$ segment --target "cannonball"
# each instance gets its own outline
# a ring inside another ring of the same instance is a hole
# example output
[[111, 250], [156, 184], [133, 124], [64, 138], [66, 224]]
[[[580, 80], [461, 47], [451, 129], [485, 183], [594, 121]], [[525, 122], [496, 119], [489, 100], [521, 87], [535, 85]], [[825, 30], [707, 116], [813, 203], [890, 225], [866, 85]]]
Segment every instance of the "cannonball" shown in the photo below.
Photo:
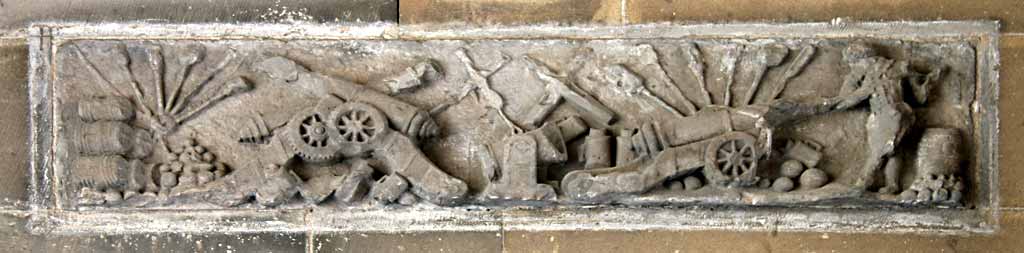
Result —
[[196, 185], [197, 179], [194, 173], [191, 173], [187, 171], [178, 177], [178, 186], [182, 186], [191, 187]]
[[418, 199], [415, 195], [410, 192], [405, 192], [398, 198], [398, 203], [402, 205], [412, 205], [416, 203]]
[[917, 194], [916, 201], [921, 202], [926, 202], [930, 201], [932, 193], [932, 191], [928, 189], [921, 189]]
[[761, 188], [770, 188], [771, 186], [772, 181], [770, 179], [766, 178], [763, 178], [758, 181], [758, 187]]
[[932, 200], [935, 201], [945, 201], [949, 199], [949, 191], [943, 188], [940, 188], [933, 192], [932, 196]]
[[899, 200], [902, 201], [907, 202], [911, 202], [915, 200], [917, 196], [917, 192], [914, 190], [904, 190], [899, 196]]
[[202, 161], [205, 162], [212, 162], [215, 158], [214, 154], [209, 152], [207, 152], [202, 154]]
[[185, 146], [179, 146], [175, 145], [171, 147], [171, 152], [174, 154], [179, 154], [183, 152], [184, 152]]
[[793, 180], [787, 177], [778, 177], [772, 184], [771, 188], [776, 191], [779, 192], [787, 192], [792, 190], [795, 186]]
[[212, 172], [208, 171], [200, 171], [196, 176], [196, 180], [198, 185], [203, 185], [210, 182], [214, 180], [215, 175]]
[[795, 178], [799, 177], [804, 170], [804, 165], [800, 161], [796, 160], [788, 160], [783, 162], [781, 166], [780, 173], [783, 177]]
[[122, 200], [122, 195], [120, 192], [116, 191], [105, 191], [103, 195], [105, 201], [109, 204], [116, 204], [121, 202]]
[[824, 185], [829, 181], [828, 176], [823, 170], [812, 168], [804, 171], [800, 176], [799, 181], [801, 186], [809, 189], [818, 188]]
[[673, 191], [678, 191], [684, 189], [684, 185], [682, 182], [678, 181], [673, 181], [669, 183], [669, 189]]
[[175, 173], [167, 172], [163, 172], [165, 173], [161, 173], [159, 181], [162, 188], [168, 189], [172, 187], [177, 186], [178, 182], [178, 177]]
[[684, 177], [683, 183], [685, 190], [695, 190], [701, 188], [703, 185], [702, 181], [698, 178], [693, 176], [689, 176], [685, 178]]
[[186, 162], [191, 160], [191, 156], [190, 153], [185, 152], [178, 155], [178, 161]]
[[175, 173], [183, 171], [184, 167], [184, 163], [183, 163], [179, 161], [173, 161], [168, 165], [169, 169], [170, 172], [174, 172]]

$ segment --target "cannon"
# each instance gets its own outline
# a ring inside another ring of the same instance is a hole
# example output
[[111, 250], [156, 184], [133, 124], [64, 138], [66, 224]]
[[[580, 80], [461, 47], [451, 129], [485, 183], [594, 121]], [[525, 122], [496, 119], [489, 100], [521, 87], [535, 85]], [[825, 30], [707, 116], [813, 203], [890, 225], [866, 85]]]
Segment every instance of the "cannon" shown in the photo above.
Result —
[[[453, 202], [463, 197], [468, 189], [465, 183], [441, 170], [418, 149], [415, 142], [408, 134], [428, 136], [436, 133], [436, 125], [428, 118], [422, 118], [424, 114], [411, 106], [386, 97], [372, 96], [375, 92], [362, 90], [357, 93], [345, 93], [347, 98], [363, 98], [368, 100], [352, 99], [344, 100], [333, 95], [325, 97], [315, 106], [307, 108], [296, 114], [285, 127], [284, 140], [294, 156], [308, 163], [331, 164], [347, 158], [369, 157], [378, 163], [384, 172], [398, 174], [408, 180], [411, 185], [410, 190], [420, 197], [433, 203], [442, 204]], [[383, 109], [368, 102], [373, 102], [385, 105]], [[399, 120], [410, 118], [414, 120]]]
[[616, 196], [643, 193], [670, 179], [693, 173], [700, 169], [712, 184], [721, 187], [743, 187], [753, 185], [758, 181], [757, 172], [758, 161], [770, 150], [770, 129], [757, 127], [767, 109], [758, 105], [739, 108], [710, 108], [678, 121], [669, 121], [645, 124], [631, 135], [629, 145], [619, 145], [617, 152], [632, 152], [634, 159], [627, 161], [618, 161], [614, 167], [589, 169], [570, 172], [562, 179], [561, 188], [568, 198], [581, 201], [602, 202]]
[[[285, 167], [298, 163], [296, 172], [301, 178], [299, 194], [308, 202], [319, 203], [332, 194], [343, 202], [353, 202], [362, 198], [372, 181], [370, 172], [375, 170], [381, 174], [395, 174], [409, 182], [409, 190], [420, 198], [435, 204], [451, 204], [463, 198], [469, 189], [465, 183], [436, 166], [418, 147], [419, 141], [437, 136], [441, 130], [428, 112], [366, 85], [314, 72], [285, 57], [271, 57], [257, 64], [256, 70], [264, 73], [288, 96], [280, 99], [310, 106], [296, 110], [276, 108], [276, 103], [253, 109], [264, 112], [257, 121], [266, 121], [264, 130], [240, 135], [239, 140], [269, 147], [264, 154], [272, 156], [273, 164]], [[418, 76], [436, 70], [413, 70], [413, 76], [397, 77], [403, 80], [435, 77]], [[428, 64], [419, 67], [427, 68], [433, 66]], [[263, 143], [282, 144], [278, 145], [263, 145]], [[272, 135], [274, 139], [262, 140]]]

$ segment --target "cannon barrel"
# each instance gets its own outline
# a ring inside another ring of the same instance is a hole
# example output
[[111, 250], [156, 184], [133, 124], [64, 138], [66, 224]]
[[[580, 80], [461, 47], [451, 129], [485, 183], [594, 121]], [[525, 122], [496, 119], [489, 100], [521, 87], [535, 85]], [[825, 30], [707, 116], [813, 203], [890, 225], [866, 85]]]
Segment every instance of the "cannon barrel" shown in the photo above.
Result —
[[667, 147], [675, 147], [709, 139], [731, 131], [746, 131], [757, 128], [758, 122], [764, 119], [764, 115], [769, 108], [761, 106], [754, 105], [737, 108], [703, 110], [696, 114], [684, 118], [680, 120], [662, 121], [657, 121], [658, 127], [657, 131]]
[[384, 171], [396, 173], [404, 177], [411, 185], [411, 190], [418, 196], [432, 203], [443, 205], [455, 203], [463, 198], [467, 193], [468, 187], [463, 181], [448, 174], [436, 166], [426, 155], [422, 153], [408, 137], [390, 131], [381, 139], [381, 143], [374, 151], [374, 157], [383, 162]]
[[733, 130], [730, 113], [725, 110], [717, 110], [715, 111], [703, 111], [682, 120], [658, 121], [659, 127], [663, 134], [664, 139], [670, 147], [680, 146], [699, 141], [709, 139]]
[[363, 102], [374, 106], [385, 114], [393, 128], [413, 138], [426, 138], [436, 136], [439, 132], [439, 128], [427, 112], [409, 104], [392, 97], [388, 95], [348, 81], [335, 79], [330, 92], [348, 102]]

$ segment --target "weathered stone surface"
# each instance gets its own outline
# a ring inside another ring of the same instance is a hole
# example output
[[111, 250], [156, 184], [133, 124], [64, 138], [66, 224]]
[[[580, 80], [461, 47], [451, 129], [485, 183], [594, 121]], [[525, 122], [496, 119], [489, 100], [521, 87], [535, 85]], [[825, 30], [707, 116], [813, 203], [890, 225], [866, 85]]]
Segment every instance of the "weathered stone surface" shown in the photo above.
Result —
[[[747, 3], [740, 1], [687, 1], [684, 5], [679, 1], [630, 1], [628, 10], [637, 11], [643, 6], [643, 15], [631, 12], [626, 15], [634, 23], [673, 21], [681, 22], [778, 21], [827, 21], [837, 17], [863, 21], [916, 19], [921, 20], [995, 18], [1002, 21], [1004, 31], [1011, 32], [1001, 35], [1001, 118], [1000, 149], [1004, 151], [1000, 157], [1000, 199], [1003, 205], [1011, 208], [1022, 207], [1020, 196], [1019, 156], [1005, 155], [1006, 151], [1019, 149], [1021, 141], [1013, 141], [1020, 129], [1017, 94], [1020, 86], [1015, 84], [1021, 67], [1010, 47], [1013, 41], [1022, 41], [1015, 10], [1020, 4], [1015, 0], [978, 1], [848, 1], [844, 2], [786, 1]], [[890, 234], [795, 233], [791, 232], [754, 233], [738, 232], [692, 231], [685, 233], [634, 231], [626, 232], [510, 232], [509, 235], [527, 236], [520, 239], [494, 243], [506, 244], [505, 252], [530, 251], [645, 251], [686, 252], [686, 248], [698, 251], [777, 252], [783, 251], [828, 252], [922, 252], [926, 251], [985, 252], [1017, 252], [1022, 246], [1019, 211], [1003, 210], [999, 230], [993, 235], [945, 236]], [[260, 1], [238, 3], [215, 1], [213, 8], [204, 8], [205, 1], [196, 1], [192, 11], [161, 12], [173, 9], [186, 9], [187, 5], [164, 8], [152, 7], [163, 4], [150, 1], [105, 1], [99, 4], [93, 2], [39, 1], [3, 1], [0, 5], [0, 18], [37, 16], [49, 21], [67, 18], [78, 20], [77, 13], [90, 14], [83, 20], [137, 20], [147, 18], [136, 14], [153, 12], [171, 22], [216, 21], [234, 22], [234, 18], [262, 21], [290, 22], [289, 16], [297, 20], [302, 15], [276, 15], [284, 12], [281, 7], [302, 1], [282, 1], [280, 6], [269, 7], [274, 1]], [[474, 234], [442, 232], [421, 234], [417, 245], [435, 241], [432, 235], [452, 244], [464, 244], [481, 241]], [[5, 242], [10, 252], [27, 252], [32, 239], [15, 231], [21, 227], [19, 223], [14, 227], [3, 226]], [[350, 243], [349, 252], [384, 251], [377, 237], [395, 240], [391, 234], [367, 233], [366, 240], [374, 243]], [[556, 22], [560, 20], [553, 15], [529, 16], [532, 12], [523, 12], [500, 23], [523, 23], [512, 19]], [[268, 3], [262, 12], [241, 10], [242, 14], [220, 13], [217, 9], [243, 7], [259, 2]], [[508, 13], [488, 13], [493, 9], [482, 3], [475, 11], [478, 21]], [[363, 16], [343, 11], [329, 11], [324, 20]], [[27, 5], [41, 5], [45, 11], [21, 12], [12, 5], [21, 8]], [[0, 96], [16, 96], [18, 101], [24, 101], [28, 92], [3, 92]], [[21, 62], [11, 74], [24, 75], [24, 62]], [[422, 247], [423, 251], [450, 250], [454, 247]], [[12, 163], [25, 163], [22, 154], [15, 153]], [[550, 243], [547, 235], [573, 234], [571, 238], [557, 236]], [[336, 1], [319, 1], [316, 6], [334, 5]], [[454, 22], [466, 21], [465, 15], [447, 19]], [[28, 126], [25, 122], [5, 121], [13, 126]], [[151, 251], [174, 251], [164, 247], [150, 247]], [[416, 12], [425, 8], [414, 6], [403, 10]], [[126, 247], [123, 251], [147, 251], [136, 247]], [[273, 242], [240, 240], [255, 245]], [[495, 246], [473, 252], [498, 251]], [[51, 8], [53, 3], [76, 8]], [[131, 8], [125, 7], [136, 3], [147, 8]], [[63, 13], [58, 17], [39, 14], [44, 13]], [[10, 26], [16, 29], [24, 28], [23, 23]], [[578, 20], [587, 20], [594, 15], [584, 15]], [[504, 1], [500, 2], [532, 2], [527, 0]], [[185, 248], [184, 252], [196, 251], [183, 246], [174, 246]], [[8, 166], [13, 170], [25, 166]], [[106, 3], [119, 3], [113, 8]], [[16, 43], [25, 43], [23, 39], [16, 39]], [[4, 108], [19, 107], [16, 103]], [[0, 69], [0, 73], [7, 73], [7, 69]], [[24, 54], [25, 50], [19, 49], [18, 54]], [[657, 13], [653, 19], [648, 13]]]
[[495, 232], [435, 232], [413, 233], [319, 233], [315, 234], [311, 247], [316, 252], [468, 252], [504, 252], [501, 233]]
[[383, 233], [314, 233], [311, 246], [303, 244], [307, 237], [299, 234], [273, 235], [263, 233], [255, 234], [237, 234], [220, 236], [180, 233], [142, 235], [68, 236], [47, 236], [32, 235], [23, 230], [24, 217], [6, 214], [0, 216], [6, 225], [0, 231], [10, 252], [121, 252], [192, 252], [204, 250], [223, 252], [343, 252], [408, 252], [412, 251], [443, 252], [543, 252], [577, 250], [601, 252], [663, 251], [667, 252], [710, 251], [751, 252], [812, 251], [824, 249], [837, 252], [893, 252], [948, 251], [961, 252], [1016, 252], [1021, 245], [1021, 235], [1024, 230], [1024, 215], [1020, 211], [1006, 210], [1001, 215], [1001, 229], [994, 234], [969, 236], [896, 234], [785, 232], [701, 231], [672, 232], [668, 231], [538, 231]]
[[457, 1], [452, 0], [401, 0], [399, 6], [399, 15], [400, 23], [410, 24], [423, 23], [455, 23], [478, 24], [515, 24], [546, 23], [602, 23], [615, 24], [624, 23], [621, 16], [622, 2], [617, 0], [544, 0], [540, 1], [500, 0]]
[[1014, 1], [993, 1], [977, 2], [950, 0], [912, 0], [895, 2], [883, 0], [835, 1], [797, 0], [774, 1], [769, 3], [750, 0], [735, 0], [663, 1], [627, 0], [626, 16], [630, 23], [643, 23], [673, 21], [678, 22], [754, 22], [762, 21], [781, 22], [826, 22], [838, 17], [853, 21], [946, 20], [962, 20], [993, 19], [1002, 20], [1006, 32], [1024, 32], [1024, 19], [1018, 13], [1024, 10], [1024, 6]]
[[[987, 42], [994, 23], [860, 24], [838, 30], [821, 24], [764, 26], [725, 25], [714, 27], [647, 26], [597, 29], [574, 41], [560, 38], [579, 32], [571, 28], [515, 29], [503, 32], [418, 30], [385, 26], [353, 27], [343, 33], [310, 27], [308, 33], [329, 39], [307, 40], [293, 29], [260, 31], [234, 38], [232, 27], [208, 26], [195, 30], [222, 40], [162, 39], [183, 26], [152, 26], [146, 41], [110, 27], [36, 27], [33, 33], [58, 35], [35, 38], [34, 49], [52, 49], [52, 66], [42, 65], [32, 87], [53, 89], [32, 98], [54, 113], [53, 122], [37, 121], [39, 150], [52, 150], [56, 202], [62, 208], [76, 211], [163, 208], [185, 210], [320, 207], [342, 212], [338, 222], [387, 213], [401, 205], [453, 211], [462, 207], [487, 206], [500, 216], [508, 206], [564, 207], [564, 214], [578, 220], [581, 205], [598, 205], [604, 212], [623, 213], [615, 205], [650, 207], [725, 205], [734, 207], [767, 206], [814, 212], [813, 206], [886, 206], [928, 222], [870, 225], [906, 229], [931, 224], [946, 229], [987, 230], [987, 213], [970, 207], [996, 208], [990, 201], [994, 126], [985, 123], [996, 111], [969, 111], [973, 104], [994, 104], [993, 49]], [[807, 168], [800, 173], [779, 171], [786, 160]], [[370, 198], [358, 198], [369, 178], [380, 181], [368, 188]], [[246, 36], [288, 36], [287, 42], [255, 39]], [[662, 224], [705, 224], [652, 220], [638, 227]], [[384, 224], [408, 224], [417, 218], [397, 217]], [[912, 202], [894, 195], [906, 190], [916, 193]], [[913, 166], [886, 166], [900, 160], [914, 160]], [[944, 138], [932, 138], [935, 126], [943, 126]], [[467, 176], [466, 170], [479, 170], [482, 178]], [[904, 38], [889, 35], [902, 25]], [[431, 222], [446, 219], [442, 216], [418, 218]], [[613, 215], [601, 224], [622, 222]], [[529, 40], [507, 39], [503, 36], [533, 37]], [[42, 144], [52, 135], [55, 147]], [[863, 220], [836, 224], [838, 229]], [[862, 219], [879, 214], [872, 208]], [[596, 135], [581, 138], [588, 129]], [[38, 60], [50, 54], [32, 54]]]
[[0, 95], [0, 118], [4, 119], [0, 124], [0, 140], [4, 140], [7, 145], [0, 145], [0, 173], [6, 176], [0, 177], [0, 209], [11, 208], [27, 208], [29, 178], [25, 170], [28, 166], [28, 146], [23, 144], [28, 142], [28, 127], [27, 123], [28, 109], [26, 102], [28, 98], [27, 83], [27, 45], [24, 40], [8, 39], [0, 39], [0, 87], [3, 91]]
[[550, 231], [544, 232], [510, 231], [505, 233], [503, 245], [505, 252], [547, 252], [577, 250], [585, 250], [589, 252], [817, 252], [825, 251], [836, 252], [1016, 252], [1024, 244], [1020, 240], [1024, 231], [1024, 214], [1018, 211], [1006, 211], [1001, 216], [1001, 229], [993, 235], [961, 236], [943, 235], [895, 234], [791, 232], [781, 231], [693, 231], [677, 232], [650, 230], [642, 231]]
[[294, 233], [268, 232], [266, 233], [233, 233], [217, 234], [163, 233], [106, 235], [48, 235], [35, 237], [31, 246], [32, 252], [268, 252], [306, 252], [307, 247], [306, 233]]
[[[1020, 211], [1005, 211], [1002, 216], [1002, 228], [994, 234], [965, 237], [959, 236], [891, 234], [780, 232], [696, 231], [677, 232], [657, 231], [533, 231], [479, 232], [368, 233], [315, 233], [310, 252], [408, 252], [412, 251], [445, 252], [542, 252], [577, 250], [601, 252], [663, 251], [667, 252], [708, 251], [753, 252], [809, 251], [827, 249], [842, 252], [861, 252], [865, 251], [888, 252], [953, 251], [1015, 252], [1021, 245], [1019, 238], [1022, 231], [1022, 217]], [[198, 241], [207, 249], [220, 251], [246, 249], [234, 242], [224, 243], [202, 235], [158, 234], [147, 240], [129, 237], [119, 244], [113, 239], [82, 239], [105, 247], [115, 245], [114, 251], [153, 252], [194, 252]], [[276, 236], [235, 235], [236, 242], [251, 245], [292, 245], [302, 238], [297, 235]], [[50, 242], [50, 249], [87, 250], [88, 245], [81, 247], [83, 243], [71, 237], [59, 237], [67, 240]], [[30, 245], [34, 237], [9, 230], [4, 231], [11, 231], [8, 238], [21, 240], [20, 245]], [[274, 252], [305, 252], [297, 246], [273, 247]], [[126, 238], [123, 236], [105, 236], [109, 238]]]
[[408, 183], [402, 176], [395, 174], [387, 175], [375, 184], [369, 194], [376, 202], [383, 204], [388, 204], [396, 201], [409, 188]]
[[208, 233], [133, 233], [105, 234], [101, 233], [81, 234], [64, 234], [32, 233], [28, 230], [30, 213], [26, 212], [2, 212], [0, 218], [0, 245], [4, 245], [4, 252], [305, 252], [307, 239], [305, 233], [281, 232], [251, 232], [214, 234]]
[[69, 2], [57, 0], [47, 1], [5, 1], [0, 7], [0, 29], [23, 29], [32, 22], [59, 21], [106, 22], [119, 22], [143, 20], [179, 23], [207, 23], [216, 22], [239, 23], [276, 22], [286, 23], [299, 22], [320, 23], [394, 21], [398, 21], [398, 0], [351, 0], [343, 1], [321, 0], [273, 1], [216, 1], [192, 0], [173, 2], [154, 0], [135, 1], [127, 0], [117, 0], [113, 1], [95, 0]]
[[28, 225], [29, 215], [27, 212], [4, 212], [0, 214], [0, 229], [0, 245], [5, 245], [5, 251], [12, 252], [31, 252], [33, 249], [33, 242], [39, 239], [38, 235], [33, 235], [26, 229]]

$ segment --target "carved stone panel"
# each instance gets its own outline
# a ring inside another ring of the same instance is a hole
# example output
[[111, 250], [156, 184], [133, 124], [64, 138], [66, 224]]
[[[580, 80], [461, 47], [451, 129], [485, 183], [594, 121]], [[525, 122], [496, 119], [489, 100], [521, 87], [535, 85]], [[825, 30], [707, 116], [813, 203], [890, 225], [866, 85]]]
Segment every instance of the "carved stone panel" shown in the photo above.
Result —
[[[792, 229], [839, 228], [987, 230], [994, 207], [995, 137], [994, 23], [951, 22], [947, 23], [849, 24], [503, 28], [359, 27], [255, 27], [167, 25], [37, 26], [35, 30], [33, 86], [36, 205], [68, 213], [64, 225], [87, 227], [98, 219], [89, 215], [165, 209], [201, 217], [214, 210], [237, 211], [240, 216], [261, 210], [318, 210], [317, 226], [337, 228], [379, 216], [389, 224], [447, 223], [436, 228], [506, 224], [522, 226], [628, 224], [630, 215], [652, 215], [639, 226], [680, 228], [688, 226], [743, 226], [744, 219], [755, 224], [772, 212], [813, 216], [808, 223], [785, 221]], [[889, 224], [870, 224], [875, 216], [897, 213], [912, 220], [884, 219]], [[673, 221], [671, 217], [693, 219], [703, 214], [709, 221]]]

